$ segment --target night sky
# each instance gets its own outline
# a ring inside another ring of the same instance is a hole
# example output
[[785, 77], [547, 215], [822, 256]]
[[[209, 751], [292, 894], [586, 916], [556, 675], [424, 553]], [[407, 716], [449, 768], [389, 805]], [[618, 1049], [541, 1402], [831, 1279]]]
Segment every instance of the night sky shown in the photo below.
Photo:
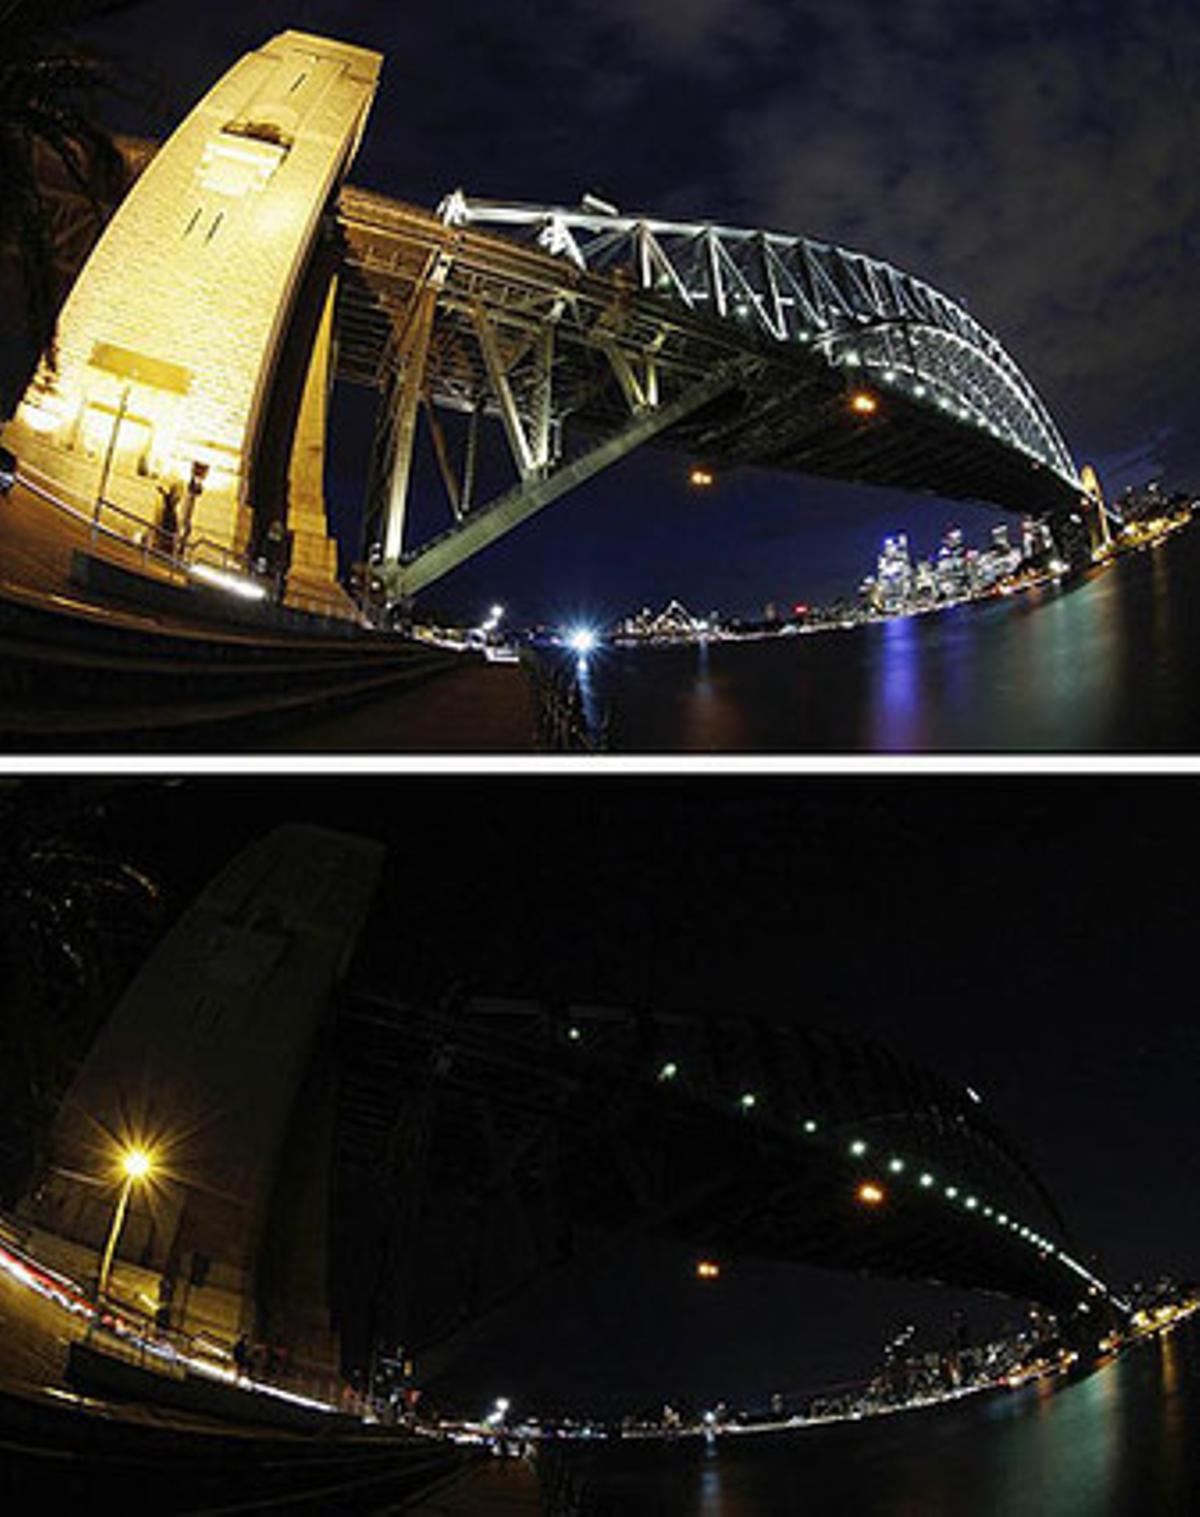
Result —
[[[381, 838], [392, 859], [380, 921], [398, 984], [418, 995], [457, 980], [473, 991], [614, 1004], [755, 1013], [865, 1033], [977, 1091], [1050, 1188], [1083, 1252], [1115, 1286], [1167, 1272], [1193, 1279], [1200, 1264], [1200, 1220], [1191, 1195], [1200, 1046], [1195, 1020], [1195, 837], [1200, 799], [1195, 779], [785, 777], [575, 779], [399, 776], [140, 781], [107, 787], [105, 828], [114, 845], [166, 882], [170, 911], [179, 910], [236, 848], [278, 821], [305, 820]], [[935, 1344], [961, 1305], [975, 1330], [1017, 1311], [982, 1298], [749, 1260], [732, 1262], [716, 1291], [694, 1285], [689, 1254], [646, 1246], [548, 1288], [477, 1349], [464, 1384], [552, 1406], [568, 1401], [626, 1406], [664, 1394], [763, 1396], [869, 1373], [885, 1335], [914, 1318]]]
[[[553, 0], [445, 0], [434, 6], [277, 0], [240, 4], [145, 0], [90, 30], [88, 40], [122, 62], [126, 98], [108, 104], [109, 119], [124, 129], [161, 136], [238, 55], [290, 25], [373, 46], [388, 59], [353, 180], [428, 207], [457, 185], [478, 196], [572, 204], [589, 189], [630, 210], [808, 233], [887, 258], [966, 302], [1024, 366], [1057, 418], [1077, 459], [1096, 461], [1109, 489], [1161, 472], [1170, 486], [1194, 486], [1200, 476], [1199, 401], [1189, 376], [1200, 330], [1200, 195], [1193, 157], [1200, 124], [1200, 29], [1191, 0], [934, 0], [836, 5], [826, 0]], [[437, 602], [471, 614], [500, 598], [516, 620], [614, 614], [679, 595], [693, 610], [754, 611], [851, 590], [871, 565], [882, 534], [907, 527], [918, 551], [928, 553], [951, 521], [977, 541], [997, 515], [988, 509], [746, 471], [701, 498], [686, 489], [682, 459], [642, 454], [556, 506], [437, 588]], [[348, 534], [361, 498], [370, 420], [354, 402], [340, 404], [331, 488], [338, 524]]]

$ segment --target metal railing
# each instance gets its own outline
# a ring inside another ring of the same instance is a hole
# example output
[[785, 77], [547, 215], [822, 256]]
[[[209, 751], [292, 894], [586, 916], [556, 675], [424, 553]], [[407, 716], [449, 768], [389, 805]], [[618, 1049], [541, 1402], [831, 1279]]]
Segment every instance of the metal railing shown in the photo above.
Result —
[[600, 753], [609, 750], [609, 712], [603, 709], [597, 717], [590, 719], [578, 678], [571, 668], [553, 664], [529, 649], [523, 649], [521, 662], [530, 680], [534, 696], [537, 745], [542, 751]]
[[[345, 620], [345, 603], [335, 594], [323, 596], [287, 585], [286, 596], [279, 591], [278, 576], [267, 572], [260, 563], [210, 538], [170, 533], [160, 524], [100, 496], [86, 508], [60, 493], [62, 487], [50, 488], [47, 477], [23, 463], [18, 468], [17, 481], [33, 495], [86, 528], [92, 542], [102, 539], [136, 555], [145, 571], [153, 564], [173, 583], [189, 584], [205, 577], [195, 571], [209, 569], [261, 589], [263, 599], [272, 599], [279, 605]], [[102, 520], [106, 512], [130, 524], [130, 531], [120, 531]], [[160, 546], [163, 540], [171, 541], [171, 549]]]

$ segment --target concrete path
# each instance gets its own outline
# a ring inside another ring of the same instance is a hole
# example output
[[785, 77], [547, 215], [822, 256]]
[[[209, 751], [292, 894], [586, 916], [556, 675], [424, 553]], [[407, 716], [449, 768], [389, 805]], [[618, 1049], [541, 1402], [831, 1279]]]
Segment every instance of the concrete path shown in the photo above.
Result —
[[[530, 680], [518, 665], [481, 664], [472, 659], [459, 668], [417, 681], [399, 679], [379, 692], [306, 713], [282, 714], [277, 724], [223, 738], [216, 709], [196, 717], [211, 721], [211, 736], [200, 730], [173, 738], [165, 721], [160, 744], [142, 736], [122, 742], [119, 730], [103, 742], [83, 736], [83, 746], [111, 751], [158, 749], [222, 752], [373, 754], [522, 754], [536, 751], [536, 711]], [[268, 638], [250, 628], [192, 624], [166, 611], [104, 601], [70, 583], [71, 554], [77, 549], [100, 553], [131, 570], [142, 567], [138, 550], [110, 540], [93, 540], [87, 525], [43, 503], [19, 482], [7, 496], [0, 496], [0, 596], [40, 611], [81, 618], [81, 625], [106, 626], [121, 634], [149, 634], [146, 657], [170, 654], [172, 640], [278, 647], [283, 657], [289, 647], [306, 656], [317, 648], [312, 639], [282, 633]], [[349, 684], [354, 651], [342, 643], [330, 645], [331, 655], [347, 662]], [[53, 722], [44, 742], [48, 751], [71, 750], [71, 740], [52, 741]], [[134, 730], [139, 712], [122, 710], [119, 729]], [[153, 706], [142, 713], [152, 735], [156, 725]], [[368, 645], [363, 651], [378, 655], [384, 650]], [[16, 742], [23, 724], [13, 721]], [[103, 708], [92, 725], [103, 726]]]
[[385, 694], [335, 713], [301, 719], [255, 744], [257, 751], [286, 752], [436, 754], [521, 754], [535, 751], [536, 716], [531, 685], [523, 670], [513, 665], [470, 665], [394, 695]]
[[417, 1497], [399, 1510], [414, 1517], [476, 1517], [520, 1517], [540, 1511], [537, 1476], [531, 1464], [524, 1458], [493, 1458], [484, 1463], [472, 1465], [452, 1476], [434, 1491]]

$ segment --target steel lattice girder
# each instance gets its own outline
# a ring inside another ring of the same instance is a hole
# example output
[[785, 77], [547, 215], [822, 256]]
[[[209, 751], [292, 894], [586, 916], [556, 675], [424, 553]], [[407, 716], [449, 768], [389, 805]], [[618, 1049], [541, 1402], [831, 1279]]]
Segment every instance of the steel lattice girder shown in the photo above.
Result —
[[[401, 1319], [389, 1325], [408, 1342], [436, 1343], [583, 1246], [611, 1247], [637, 1233], [673, 1238], [699, 1249], [820, 1264], [997, 1291], [1067, 1310], [1108, 1290], [1078, 1258], [1059, 1214], [1033, 1171], [972, 1095], [867, 1040], [833, 1032], [734, 1017], [706, 1018], [469, 997], [431, 1008], [358, 993], [343, 1011], [342, 1165], [386, 1211], [403, 1194], [407, 1265], [393, 1266], [386, 1284]], [[869, 1177], [887, 1188], [887, 1203], [874, 1211], [855, 1201], [856, 1185]]]
[[442, 202], [441, 214], [450, 225], [490, 227], [526, 236], [584, 269], [630, 271], [641, 289], [666, 294], [693, 311], [708, 310], [725, 319], [749, 323], [775, 341], [820, 346], [835, 364], [869, 372], [873, 381], [940, 405], [1034, 457], [1077, 490], [1079, 473], [1043, 402], [998, 339], [958, 304], [923, 281], [880, 260], [806, 237], [744, 229], [469, 199], [457, 191]]
[[[663, 406], [678, 405], [673, 420], [640, 431], [711, 465], [760, 464], [865, 483], [921, 490], [1037, 513], [1076, 508], [1081, 488], [1072, 462], [1043, 405], [1000, 343], [944, 295], [887, 265], [804, 239], [448, 198], [438, 216], [374, 194], [346, 188], [340, 196], [335, 225], [344, 270], [338, 302], [339, 375], [386, 391], [368, 515], [381, 517], [395, 593], [418, 589], [563, 492], [547, 484], [571, 459], [566, 428], [607, 441]], [[517, 489], [466, 511], [445, 437], [432, 426], [453, 523], [439, 538], [400, 552], [406, 461], [402, 444], [411, 439], [418, 393], [423, 404], [468, 414], [502, 423], [518, 482]], [[413, 312], [429, 304], [430, 269], [439, 269], [432, 324], [419, 373], [407, 369]], [[737, 384], [702, 407], [678, 403], [722, 366], [737, 369]], [[879, 398], [879, 415], [854, 417], [847, 400], [866, 382]], [[485, 528], [478, 519], [504, 507]]]

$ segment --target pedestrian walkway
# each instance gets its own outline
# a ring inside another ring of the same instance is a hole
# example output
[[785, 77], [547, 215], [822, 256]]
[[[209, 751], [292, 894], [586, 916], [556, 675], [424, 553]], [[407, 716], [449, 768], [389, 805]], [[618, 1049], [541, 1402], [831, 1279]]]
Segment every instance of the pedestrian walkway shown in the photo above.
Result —
[[71, 583], [72, 553], [98, 551], [127, 570], [137, 568], [137, 550], [114, 542], [94, 543], [87, 524], [41, 503], [19, 483], [0, 502], [0, 606], [4, 611], [2, 647], [7, 670], [0, 686], [0, 748], [44, 750], [451, 754], [525, 754], [537, 749], [536, 699], [522, 666], [490, 664], [393, 637], [334, 638], [191, 621], [168, 606], [109, 600]]
[[338, 711], [297, 721], [261, 740], [260, 751], [289, 752], [358, 753], [519, 754], [536, 750], [536, 711], [530, 681], [520, 666], [473, 663], [396, 694], [386, 694]]
[[518, 1517], [539, 1512], [540, 1507], [537, 1476], [530, 1461], [523, 1458], [494, 1458], [470, 1465], [452, 1476], [433, 1492], [420, 1495], [400, 1509], [405, 1513], [417, 1517], [494, 1517]]

